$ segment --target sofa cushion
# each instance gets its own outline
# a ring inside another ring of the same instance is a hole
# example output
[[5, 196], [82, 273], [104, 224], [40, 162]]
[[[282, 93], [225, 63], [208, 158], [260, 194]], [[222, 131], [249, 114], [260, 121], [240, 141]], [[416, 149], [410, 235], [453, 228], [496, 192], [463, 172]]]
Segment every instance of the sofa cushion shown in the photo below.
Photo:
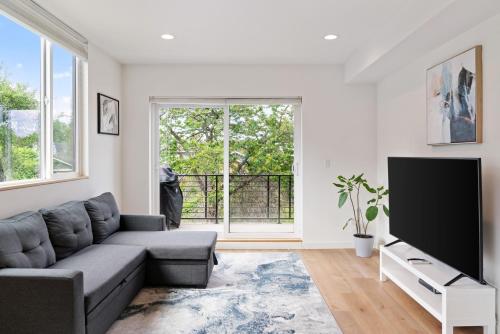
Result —
[[48, 229], [50, 239], [55, 251], [57, 260], [63, 259], [83, 248], [92, 244], [93, 239], [91, 222], [83, 203], [79, 201], [72, 201], [55, 207], [40, 210]]
[[25, 212], [7, 219], [0, 220], [0, 268], [45, 268], [55, 263], [56, 259], [54, 250], [50, 241], [46, 225], [40, 213], [36, 212]]
[[111, 245], [92, 245], [83, 249], [69, 257], [56, 263], [50, 268], [79, 270], [83, 272], [85, 310], [87, 314], [94, 308], [109, 294], [130, 274], [140, 265], [145, 261], [146, 255], [145, 247], [133, 246]]
[[91, 220], [94, 239], [94, 243], [100, 243], [120, 228], [120, 214], [114, 196], [108, 192], [85, 201], [85, 207]]
[[111, 236], [102, 243], [107, 244], [138, 245], [146, 247], [151, 258], [169, 260], [208, 260], [215, 247], [217, 236], [217, 232], [203, 231], [124, 231], [120, 231]]

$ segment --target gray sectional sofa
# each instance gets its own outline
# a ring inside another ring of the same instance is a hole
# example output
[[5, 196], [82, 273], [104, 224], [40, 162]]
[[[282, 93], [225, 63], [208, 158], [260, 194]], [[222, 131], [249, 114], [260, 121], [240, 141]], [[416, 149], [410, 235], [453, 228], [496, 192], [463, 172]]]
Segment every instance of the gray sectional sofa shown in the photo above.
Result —
[[106, 193], [84, 202], [73, 201], [37, 212], [27, 212], [0, 221], [0, 333], [65, 333], [104, 333], [112, 324], [144, 285], [206, 287], [216, 260], [214, 252], [216, 241], [216, 232], [165, 231], [165, 216], [120, 215], [112, 194]]

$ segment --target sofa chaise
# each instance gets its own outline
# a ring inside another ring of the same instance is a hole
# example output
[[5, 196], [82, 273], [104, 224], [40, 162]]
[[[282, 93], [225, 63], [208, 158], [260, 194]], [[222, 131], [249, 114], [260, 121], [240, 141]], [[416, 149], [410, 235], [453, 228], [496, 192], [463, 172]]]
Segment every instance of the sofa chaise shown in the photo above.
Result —
[[216, 260], [215, 256], [216, 232], [165, 231], [165, 216], [121, 215], [111, 192], [85, 201], [74, 201], [36, 212], [27, 212], [0, 221], [0, 333], [42, 333], [87, 334], [104, 333], [112, 324], [144, 285], [165, 286], [183, 286], [206, 287]]

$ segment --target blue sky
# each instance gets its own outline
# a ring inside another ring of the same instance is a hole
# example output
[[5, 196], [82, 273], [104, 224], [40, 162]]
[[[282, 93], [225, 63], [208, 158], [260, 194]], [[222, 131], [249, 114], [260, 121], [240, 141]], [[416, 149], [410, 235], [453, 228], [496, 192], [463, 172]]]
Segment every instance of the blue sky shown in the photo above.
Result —
[[[2, 72], [6, 74], [8, 78], [11, 82], [17, 82], [25, 84], [37, 92], [37, 98], [39, 98], [40, 84], [40, 35], [29, 30], [0, 14], [0, 64]], [[72, 76], [72, 57], [70, 53], [53, 43], [52, 54], [53, 52], [53, 95], [54, 99], [53, 108], [55, 117], [71, 114]]]
[[3, 72], [6, 73], [10, 81], [17, 82], [22, 82], [39, 91], [40, 87], [40, 37], [3, 16], [0, 14], [0, 62]]

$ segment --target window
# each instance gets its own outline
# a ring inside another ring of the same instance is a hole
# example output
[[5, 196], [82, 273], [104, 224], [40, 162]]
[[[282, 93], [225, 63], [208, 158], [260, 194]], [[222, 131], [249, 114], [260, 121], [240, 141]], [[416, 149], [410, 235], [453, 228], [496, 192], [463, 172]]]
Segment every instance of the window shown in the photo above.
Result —
[[0, 16], [0, 43], [2, 47], [0, 53], [0, 182], [37, 179], [41, 176], [41, 92], [41, 39], [36, 35], [4, 17]]
[[79, 128], [78, 101], [80, 59], [68, 50], [28, 29], [4, 16], [0, 15], [0, 91], [0, 187], [14, 185], [18, 183], [34, 183], [45, 180], [76, 177], [81, 175], [78, 141]]
[[74, 56], [64, 49], [54, 44], [52, 46], [52, 144], [52, 164], [54, 173], [75, 172], [75, 117], [75, 101], [74, 97], [75, 81], [75, 64], [76, 60]]

